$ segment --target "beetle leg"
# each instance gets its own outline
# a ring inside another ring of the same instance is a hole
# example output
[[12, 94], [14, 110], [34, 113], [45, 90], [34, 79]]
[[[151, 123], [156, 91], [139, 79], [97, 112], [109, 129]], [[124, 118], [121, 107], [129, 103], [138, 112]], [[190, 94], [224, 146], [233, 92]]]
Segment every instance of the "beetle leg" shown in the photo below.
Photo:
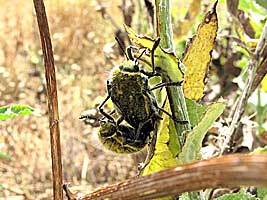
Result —
[[[136, 130], [135, 136], [133, 140], [135, 141], [139, 141], [136, 139], [139, 138], [141, 134], [147, 134], [143, 132], [142, 133], [142, 129], [147, 123], [151, 122], [151, 119], [149, 119], [144, 122], [139, 123], [138, 128]], [[160, 119], [163, 119], [160, 117], [159, 115]]]
[[155, 70], [154, 55], [155, 51], [158, 46], [159, 46], [160, 42], [160, 38], [158, 38], [154, 41], [156, 42], [154, 43], [152, 48], [151, 51], [151, 60], [152, 70], [153, 74], [155, 74]]
[[179, 120], [175, 118], [177, 117], [175, 117], [166, 111], [162, 108], [158, 107], [159, 110], [163, 112], [176, 122], [180, 124], [186, 124], [189, 122], [186, 120]]
[[112, 118], [111, 114], [106, 113], [103, 108], [103, 107], [110, 97], [110, 96], [109, 94], [106, 98], [101, 104], [98, 108], [101, 114], [108, 119], [114, 122], [115, 121], [113, 117]]
[[143, 55], [146, 51], [146, 49], [142, 51], [140, 55], [135, 59], [138, 60], [143, 56]]
[[152, 88], [148, 89], [151, 91], [159, 88], [171, 86], [181, 86], [183, 82], [184, 81], [179, 81], [181, 82], [163, 82], [156, 85]]
[[139, 71], [150, 78], [156, 76], [160, 76], [160, 75], [156, 73], [155, 68], [155, 60], [154, 62], [155, 52], [156, 48], [158, 47], [160, 42], [160, 38], [157, 38], [155, 41], [151, 50], [151, 62], [152, 72], [148, 72], [144, 70], [141, 70]]
[[98, 118], [94, 116], [92, 116], [88, 114], [84, 115], [80, 115], [79, 118], [80, 119], [84, 119], [82, 120], [87, 119], [94, 120], [98, 120]]
[[147, 78], [150, 78], [156, 76], [162, 76], [160, 74], [153, 72], [146, 71], [142, 69], [140, 69], [140, 72], [145, 75], [149, 77]]
[[[135, 141], [138, 137], [139, 139], [140, 133], [141, 135], [141, 130], [145, 123], [140, 123], [138, 126], [137, 131], [136, 129], [136, 134], [134, 139]], [[149, 118], [149, 120], [150, 120], [150, 119]]]
[[[88, 114], [83, 114], [79, 116], [79, 119], [86, 119], [84, 120], [88, 119], [95, 120], [99, 120], [99, 118], [95, 116]], [[109, 114], [109, 115], [113, 115], [115, 112], [115, 110], [112, 110]], [[102, 117], [101, 121], [103, 119]]]
[[[115, 112], [115, 110], [113, 110], [109, 113], [108, 114], [109, 116], [113, 115]], [[104, 115], [104, 117], [100, 119], [100, 121], [104, 121], [106, 117]], [[114, 117], [111, 122], [115, 123], [113, 122], [115, 122]], [[101, 114], [102, 114], [102, 113], [101, 112]], [[108, 117], [108, 119], [109, 119], [109, 118]]]
[[124, 120], [124, 116], [122, 116], [117, 120], [116, 124], [117, 126]]

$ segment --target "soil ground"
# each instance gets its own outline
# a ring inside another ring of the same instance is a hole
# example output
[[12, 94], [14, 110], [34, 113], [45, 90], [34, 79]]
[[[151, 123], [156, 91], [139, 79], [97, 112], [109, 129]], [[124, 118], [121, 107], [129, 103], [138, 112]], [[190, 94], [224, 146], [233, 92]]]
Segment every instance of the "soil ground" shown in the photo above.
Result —
[[[109, 43], [114, 43], [114, 35], [115, 29], [109, 21], [103, 19], [96, 9], [96, 3], [92, 1], [65, 1], [49, 0], [45, 1], [54, 51], [57, 74], [57, 81], [59, 105], [64, 181], [70, 182], [72, 186], [78, 185], [75, 189], [87, 191], [102, 185], [116, 182], [136, 175], [140, 155], [119, 155], [105, 150], [98, 141], [96, 133], [96, 128], [86, 125], [78, 119], [80, 114], [87, 108], [95, 108], [95, 100], [97, 96], [105, 97], [105, 81], [112, 66], [111, 62], [105, 58], [103, 51], [104, 46]], [[36, 22], [32, 1], [11, 0], [13, 1], [0, 1], [0, 99], [0, 106], [15, 104], [26, 104], [38, 109], [40, 116], [33, 115], [15, 118], [1, 122], [0, 129], [0, 151], [11, 156], [11, 160], [0, 160], [0, 199], [51, 199], [52, 192], [51, 175], [50, 143], [43, 62], [41, 54], [39, 34]], [[107, 8], [119, 22], [122, 18], [118, 6], [120, 1], [106, 1]]]

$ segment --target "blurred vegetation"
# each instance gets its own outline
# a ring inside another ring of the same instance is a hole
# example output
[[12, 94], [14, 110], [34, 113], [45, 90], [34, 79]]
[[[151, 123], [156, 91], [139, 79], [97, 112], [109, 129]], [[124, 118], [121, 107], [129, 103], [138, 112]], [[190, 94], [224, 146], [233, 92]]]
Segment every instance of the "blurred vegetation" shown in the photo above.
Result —
[[[146, 152], [130, 155], [121, 155], [112, 153], [104, 149], [97, 139], [96, 128], [84, 124], [78, 119], [83, 110], [89, 109], [94, 110], [106, 93], [105, 81], [111, 68], [123, 60], [115, 43], [114, 36], [123, 34], [123, 28], [122, 23], [130, 23], [139, 33], [153, 35], [151, 18], [144, 5], [143, 1], [126, 1], [124, 8], [121, 0], [103, 1], [68, 0], [64, 1], [54, 0], [45, 1], [54, 51], [57, 74], [61, 136], [62, 141], [63, 165], [64, 180], [80, 186], [77, 190], [83, 190], [82, 186], [86, 186], [86, 190], [117, 181], [136, 176], [137, 164], [144, 159]], [[0, 106], [15, 104], [23, 104], [31, 106], [40, 111], [41, 116], [32, 115], [1, 121], [0, 130], [0, 155], [0, 199], [51, 199], [52, 192], [51, 185], [51, 166], [49, 142], [49, 133], [43, 63], [38, 30], [32, 2], [15, 0], [7, 1], [0, 0]], [[236, 96], [243, 88], [250, 51], [255, 47], [255, 40], [261, 33], [266, 17], [266, 1], [240, 0], [239, 9], [244, 10], [243, 28], [233, 26], [226, 8], [226, 0], [220, 0], [218, 6], [219, 30], [216, 43], [204, 98], [202, 102], [217, 101], [221, 96], [227, 100], [228, 114], [234, 102]], [[258, 89], [249, 100], [250, 104], [247, 108], [242, 127], [251, 139], [245, 139], [242, 135], [236, 150], [244, 145], [248, 148], [267, 144], [267, 105], [266, 85], [261, 84], [264, 90]], [[173, 21], [177, 55], [181, 56], [187, 40], [195, 33], [197, 26], [207, 10], [212, 5], [213, 1], [199, 1], [199, 7], [189, 9], [192, 1], [184, 2], [176, 0], [173, 3]], [[223, 123], [219, 122], [214, 125], [205, 141], [203, 152], [210, 156], [210, 146], [215, 152], [218, 130], [223, 128]], [[188, 18], [188, 9], [193, 13], [192, 18]], [[179, 29], [188, 31], [180, 34]]]
[[[85, 126], [78, 118], [82, 111], [87, 107], [95, 107], [95, 97], [105, 95], [105, 80], [112, 65], [105, 57], [103, 49], [107, 43], [114, 42], [114, 29], [110, 23], [102, 18], [96, 10], [97, 4], [93, 1], [62, 1], [53, 0], [45, 2], [48, 16], [54, 51], [57, 74], [61, 135], [62, 140], [64, 179], [75, 184], [88, 183], [93, 187], [103, 184], [113, 182], [134, 176], [136, 172], [135, 163], [138, 156], [120, 156], [105, 151], [99, 143], [94, 133], [94, 129], [89, 126]], [[11, 0], [13, 1], [0, 1], [0, 13], [1, 17], [0, 30], [0, 105], [17, 104], [24, 104], [29, 105], [39, 110], [42, 116], [28, 116], [15, 118], [11, 120], [2, 121], [0, 128], [0, 152], [10, 155], [11, 159], [1, 159], [0, 184], [0, 197], [11, 197], [31, 199], [51, 199], [52, 192], [51, 187], [51, 166], [48, 122], [44, 74], [39, 35], [32, 2]], [[112, 6], [111, 2], [107, 3], [109, 10], [117, 14], [117, 18], [122, 22], [122, 17], [118, 6], [121, 1], [114, 1]]]

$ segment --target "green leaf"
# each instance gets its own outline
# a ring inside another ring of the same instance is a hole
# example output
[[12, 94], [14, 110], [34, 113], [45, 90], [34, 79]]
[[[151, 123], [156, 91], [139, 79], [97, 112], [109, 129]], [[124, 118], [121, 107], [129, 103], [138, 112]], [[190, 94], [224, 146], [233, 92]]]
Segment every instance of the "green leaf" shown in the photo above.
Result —
[[[238, 9], [244, 10], [246, 13], [251, 14], [255, 14], [262, 15], [262, 17], [266, 16], [266, 11], [260, 7], [255, 4], [255, 0], [241, 0], [243, 1], [239, 1], [239, 4]], [[257, 0], [257, 2], [260, 6], [262, 4], [260, 3], [264, 3], [267, 1], [265, 0]], [[267, 5], [265, 4], [266, 5], [262, 7], [264, 7]]]
[[267, 0], [256, 0], [256, 3], [263, 7], [263, 8], [267, 9]]
[[17, 116], [28, 115], [33, 113], [34, 111], [35, 110], [31, 107], [26, 105], [15, 105], [11, 106], [6, 106], [0, 107], [0, 120], [5, 120], [11, 118], [13, 118]]
[[190, 200], [189, 196], [187, 192], [183, 193], [182, 193], [180, 197], [179, 195], [179, 200]]
[[181, 154], [179, 156], [179, 161], [183, 163], [187, 163], [196, 160], [200, 158], [200, 150], [202, 146], [202, 142], [207, 132], [210, 127], [223, 112], [225, 108], [225, 104], [221, 102], [217, 102], [212, 104], [208, 106], [207, 110], [203, 116], [202, 117], [200, 121], [187, 136], [185, 144], [183, 147]]
[[267, 146], [263, 147], [259, 147], [253, 150], [252, 154], [256, 154], [267, 153]]
[[[238, 9], [243, 10], [249, 18], [249, 22], [256, 33], [255, 32], [255, 37], [257, 38], [261, 35], [262, 29], [263, 26], [266, 19], [266, 9], [263, 8], [266, 7], [266, 0], [257, 1], [257, 3], [255, 3], [255, 0], [241, 0], [243, 1], [239, 1], [239, 4]], [[262, 5], [262, 7], [258, 6], [261, 5]], [[262, 4], [263, 2], [264, 6]]]
[[0, 152], [0, 159], [2, 159], [11, 160], [12, 158], [10, 155], [6, 154]]
[[206, 105], [202, 105], [197, 103], [194, 101], [190, 99], [186, 99], [188, 98], [184, 99], [186, 100], [186, 104], [189, 116], [190, 122], [192, 127], [196, 126], [200, 119], [203, 113], [207, 110], [207, 106]]
[[223, 196], [216, 198], [216, 200], [256, 200], [256, 198], [245, 192], [243, 188], [242, 190], [237, 193], [223, 195]]
[[267, 188], [257, 188], [257, 195], [259, 199], [263, 200], [267, 200]]
[[167, 142], [169, 150], [172, 152], [173, 158], [176, 158], [181, 151], [181, 148], [178, 142], [179, 140], [173, 120], [170, 120], [169, 125], [169, 138], [170, 136], [168, 143]]

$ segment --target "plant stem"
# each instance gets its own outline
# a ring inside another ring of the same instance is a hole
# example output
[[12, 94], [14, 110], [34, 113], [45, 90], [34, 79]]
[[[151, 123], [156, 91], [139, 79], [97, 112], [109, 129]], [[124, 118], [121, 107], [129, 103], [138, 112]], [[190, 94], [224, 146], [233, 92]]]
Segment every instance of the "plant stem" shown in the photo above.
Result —
[[266, 174], [267, 158], [267, 154], [254, 154], [250, 155], [242, 154], [233, 154], [230, 155], [193, 162], [168, 169], [148, 175], [134, 178], [112, 185], [100, 188], [87, 194], [83, 194], [76, 192], [71, 192], [65, 184], [64, 189], [70, 200], [100, 200], [107, 199], [111, 200], [124, 199], [134, 199], [143, 200], [161, 198], [185, 192], [200, 190], [208, 188], [246, 186], [252, 186], [266, 187], [267, 181], [267, 177], [262, 174]]
[[[166, 89], [169, 102], [172, 114], [175, 118], [179, 120], [188, 121], [188, 124], [180, 124], [175, 121], [175, 127], [176, 131], [179, 141], [177, 141], [181, 150], [185, 140], [187, 131], [191, 130], [191, 127], [188, 114], [184, 96], [182, 87], [167, 87]], [[161, 47], [171, 52], [175, 53], [175, 48], [173, 40], [173, 33], [171, 17], [171, 5], [169, 0], [155, 0], [156, 8], [156, 12], [157, 34], [161, 39], [160, 43]], [[189, 195], [190, 199], [195, 200], [199, 199], [199, 192], [190, 192]], [[167, 77], [163, 76], [162, 78], [163, 82], [173, 81], [168, 78], [172, 76]]]
[[169, 0], [155, 0], [156, 8], [156, 20], [157, 26], [156, 33], [157, 31], [157, 36], [160, 36], [161, 40], [160, 43], [161, 47], [167, 49], [171, 52], [174, 52], [175, 50], [175, 46], [173, 40], [173, 33], [171, 17], [171, 6]]
[[[237, 100], [235, 104], [236, 105], [234, 111], [229, 129], [228, 130], [224, 136], [225, 138], [221, 148], [221, 155], [225, 153], [229, 152], [229, 150], [232, 145], [232, 139], [235, 138], [236, 132], [240, 124], [241, 119], [244, 113], [245, 109], [248, 99], [256, 87], [252, 85], [254, 85], [259, 73], [257, 73], [258, 70], [262, 68], [266, 68], [261, 64], [266, 62], [267, 58], [266, 57], [267, 47], [266, 43], [267, 39], [267, 22], [266, 22], [261, 35], [257, 46], [253, 56], [250, 59], [248, 66], [248, 72], [249, 74], [245, 84], [244, 90], [243, 90], [241, 95]], [[259, 75], [263, 75], [262, 78], [266, 73], [262, 74]]]
[[48, 109], [49, 116], [50, 138], [51, 148], [53, 183], [53, 192], [54, 200], [63, 200], [62, 179], [62, 164], [60, 138], [59, 120], [58, 105], [57, 95], [56, 78], [52, 45], [50, 36], [48, 23], [46, 14], [45, 7], [43, 0], [33, 0], [36, 13], [39, 30], [43, 53], [44, 58], [45, 72], [47, 87]]
[[[175, 52], [175, 48], [173, 40], [173, 34], [171, 18], [171, 6], [169, 0], [155, 0], [156, 7], [156, 11], [157, 35], [161, 38], [160, 45], [162, 48], [166, 49], [170, 52]], [[179, 120], [188, 121], [190, 123], [185, 124], [180, 124], [176, 122], [175, 125], [176, 131], [178, 135], [179, 141], [181, 148], [184, 143], [187, 130], [188, 132], [191, 128], [191, 127], [188, 114], [182, 87], [168, 87], [166, 88], [172, 114]], [[162, 77], [163, 82], [170, 82], [169, 77]]]

